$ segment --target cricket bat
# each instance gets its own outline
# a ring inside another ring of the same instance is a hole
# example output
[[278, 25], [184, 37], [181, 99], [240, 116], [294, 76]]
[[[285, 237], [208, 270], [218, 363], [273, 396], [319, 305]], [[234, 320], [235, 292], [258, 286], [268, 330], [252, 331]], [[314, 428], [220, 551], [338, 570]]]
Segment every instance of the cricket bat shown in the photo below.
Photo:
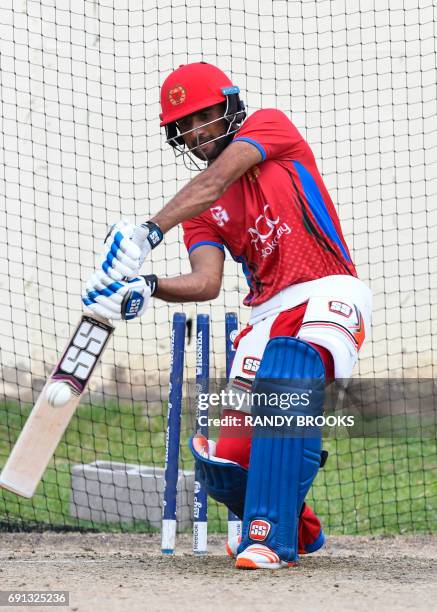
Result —
[[88, 312], [83, 314], [62, 356], [52, 372], [43, 389], [24, 426], [0, 475], [0, 486], [26, 498], [32, 497], [80, 401], [81, 397], [114, 329], [107, 320]]

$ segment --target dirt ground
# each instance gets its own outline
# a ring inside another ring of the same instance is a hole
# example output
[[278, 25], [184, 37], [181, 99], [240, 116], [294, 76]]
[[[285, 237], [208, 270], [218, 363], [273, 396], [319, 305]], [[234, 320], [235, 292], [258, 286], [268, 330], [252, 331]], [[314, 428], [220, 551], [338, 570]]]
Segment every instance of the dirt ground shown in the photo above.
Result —
[[20, 607], [19, 610], [67, 610], [85, 612], [192, 611], [236, 612], [301, 609], [325, 612], [408, 610], [429, 611], [437, 609], [437, 536], [365, 537], [330, 537], [323, 551], [302, 558], [299, 567], [274, 571], [244, 571], [235, 569], [231, 560], [224, 555], [224, 536], [210, 536], [208, 557], [194, 558], [190, 553], [190, 540], [188, 536], [179, 537], [177, 554], [171, 557], [161, 557], [158, 536], [131, 534], [59, 534], [53, 533], [31, 534], [1, 533], [0, 538], [0, 590], [70, 590], [70, 607]]

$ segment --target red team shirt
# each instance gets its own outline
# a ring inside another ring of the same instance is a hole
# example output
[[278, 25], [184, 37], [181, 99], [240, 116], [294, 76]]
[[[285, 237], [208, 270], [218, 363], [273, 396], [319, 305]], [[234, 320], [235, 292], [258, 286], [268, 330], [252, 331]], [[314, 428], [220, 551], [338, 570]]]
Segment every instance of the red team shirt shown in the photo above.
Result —
[[213, 245], [223, 250], [225, 246], [234, 259], [242, 264], [250, 290], [244, 301], [246, 305], [254, 306], [263, 303], [288, 286], [336, 274], [357, 275], [344, 239], [336, 211], [318, 170], [310, 147], [284, 113], [274, 109], [256, 111], [243, 124], [234, 137], [233, 142], [241, 140], [253, 144], [261, 153], [262, 161], [233, 183], [215, 204], [198, 216], [183, 223], [185, 245], [190, 253], [201, 245]]

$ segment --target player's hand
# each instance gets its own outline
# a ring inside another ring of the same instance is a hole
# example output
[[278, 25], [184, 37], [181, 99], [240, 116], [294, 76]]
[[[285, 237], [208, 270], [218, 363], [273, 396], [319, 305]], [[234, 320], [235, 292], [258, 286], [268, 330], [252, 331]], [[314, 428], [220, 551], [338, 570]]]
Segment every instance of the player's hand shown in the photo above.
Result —
[[85, 291], [82, 296], [82, 300], [89, 310], [96, 314], [108, 319], [118, 320], [123, 319], [129, 320], [141, 316], [145, 313], [150, 298], [156, 290], [157, 284], [157, 277], [153, 275], [136, 277], [127, 281], [115, 281], [109, 276], [99, 269], [90, 279], [86, 285]]
[[105, 240], [102, 256], [100, 264], [104, 273], [116, 281], [120, 281], [138, 276], [140, 269], [151, 250], [157, 246], [162, 241], [163, 235], [160, 229], [156, 224], [149, 222], [137, 226], [123, 219], [116, 224], [112, 226]]

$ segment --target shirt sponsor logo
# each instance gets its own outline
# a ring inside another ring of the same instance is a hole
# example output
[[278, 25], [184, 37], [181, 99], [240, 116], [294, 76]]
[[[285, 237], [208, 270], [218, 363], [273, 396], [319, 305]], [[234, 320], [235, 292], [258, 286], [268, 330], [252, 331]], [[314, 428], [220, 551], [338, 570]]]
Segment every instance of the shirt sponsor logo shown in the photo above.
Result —
[[276, 248], [282, 236], [287, 235], [291, 233], [291, 229], [286, 222], [281, 223], [279, 215], [274, 219], [269, 204], [265, 204], [263, 214], [259, 215], [255, 221], [255, 227], [248, 230], [251, 237], [251, 242], [254, 246], [257, 252], [260, 252], [262, 258], [268, 257]]
[[215, 206], [210, 208], [211, 212], [213, 218], [217, 223], [219, 227], [223, 227], [225, 223], [229, 221], [229, 216], [226, 210], [221, 206]]
[[253, 540], [260, 541], [264, 541], [267, 537], [270, 531], [271, 526], [269, 522], [265, 520], [260, 519], [256, 519], [251, 521], [249, 529], [249, 538]]

